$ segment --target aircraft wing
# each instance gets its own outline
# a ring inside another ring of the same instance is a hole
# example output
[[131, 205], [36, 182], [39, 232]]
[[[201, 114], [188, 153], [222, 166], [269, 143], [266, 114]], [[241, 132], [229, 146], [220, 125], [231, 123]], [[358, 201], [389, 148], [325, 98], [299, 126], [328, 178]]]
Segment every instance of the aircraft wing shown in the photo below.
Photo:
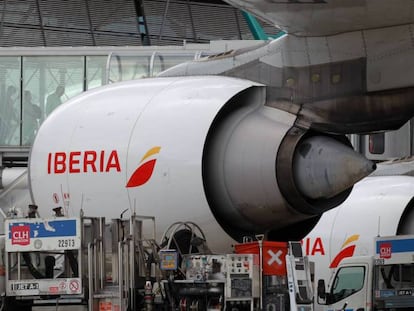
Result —
[[324, 36], [359, 30], [380, 28], [413, 23], [414, 19], [413, 11], [414, 7], [414, 2], [410, 0], [395, 0], [391, 1], [387, 0], [223, 0], [235, 7], [236, 7], [272, 24], [288, 33], [300, 36]]
[[414, 116], [414, 56], [414, 41], [412, 35], [414, 27], [410, 25], [397, 26], [363, 31], [355, 31], [337, 35], [317, 37], [300, 37], [288, 34], [280, 38], [267, 43], [262, 43], [255, 47], [228, 51], [224, 53], [181, 64], [165, 71], [159, 76], [221, 75], [235, 77], [266, 84], [266, 105], [297, 114], [296, 126], [309, 129], [337, 134], [366, 133], [397, 129]]

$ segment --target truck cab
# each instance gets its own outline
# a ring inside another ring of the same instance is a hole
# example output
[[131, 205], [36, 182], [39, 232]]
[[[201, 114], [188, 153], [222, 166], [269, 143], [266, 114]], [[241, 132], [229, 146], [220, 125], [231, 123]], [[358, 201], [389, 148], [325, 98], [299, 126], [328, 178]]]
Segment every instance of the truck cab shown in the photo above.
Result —
[[372, 290], [372, 281], [373, 275], [372, 266], [373, 260], [371, 256], [360, 256], [362, 257], [348, 258], [344, 259], [340, 265], [335, 270], [327, 291], [325, 289], [325, 280], [318, 280], [318, 295], [317, 299], [318, 303], [326, 306], [323, 310], [342, 310], [349, 309], [361, 311], [368, 311], [372, 310], [369, 303]]
[[346, 257], [333, 272], [333, 277], [328, 287], [328, 291], [325, 290], [325, 280], [319, 280], [318, 283], [317, 299], [318, 303], [326, 306], [324, 310], [346, 310], [369, 311], [373, 310], [378, 311], [406, 311], [414, 309], [414, 236], [394, 236], [390, 237], [379, 237], [375, 238], [375, 256]]

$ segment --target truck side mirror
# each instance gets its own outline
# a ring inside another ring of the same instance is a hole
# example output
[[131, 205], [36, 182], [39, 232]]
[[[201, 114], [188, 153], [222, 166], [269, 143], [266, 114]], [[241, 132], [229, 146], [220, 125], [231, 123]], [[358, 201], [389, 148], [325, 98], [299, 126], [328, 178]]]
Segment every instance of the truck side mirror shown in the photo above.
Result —
[[325, 283], [323, 279], [319, 279], [318, 281], [317, 292], [318, 298], [322, 299], [326, 299], [326, 294]]

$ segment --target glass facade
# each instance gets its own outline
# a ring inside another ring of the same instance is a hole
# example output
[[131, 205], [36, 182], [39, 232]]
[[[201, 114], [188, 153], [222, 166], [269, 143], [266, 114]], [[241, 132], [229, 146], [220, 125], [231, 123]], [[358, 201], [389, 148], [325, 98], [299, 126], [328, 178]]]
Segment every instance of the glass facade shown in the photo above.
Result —
[[86, 81], [85, 90], [89, 90], [103, 85], [105, 81], [106, 77], [106, 65], [108, 57], [106, 56], [86, 56], [86, 62], [85, 66], [86, 72], [85, 71], [86, 77]]
[[[95, 0], [49, 1], [30, 0], [24, 1], [10, 0], [0, 0], [0, 49], [7, 47], [58, 47], [67, 46], [71, 49], [77, 47], [100, 46], [100, 47], [163, 46], [183, 45], [183, 43], [208, 43], [212, 40], [252, 39], [253, 37], [247, 23], [239, 10], [219, 0], [124, 0], [102, 1]], [[174, 65], [195, 58], [193, 53], [166, 54], [153, 52], [133, 56], [115, 55], [108, 60], [108, 55], [36, 55], [18, 56], [18, 51], [0, 57], [0, 146], [30, 147], [39, 126], [52, 110], [65, 101], [81, 92], [109, 83], [154, 76]], [[277, 28], [261, 21], [263, 29], [270, 35], [280, 32]]]
[[110, 55], [108, 59], [108, 78], [107, 82], [110, 83], [118, 82], [136, 79], [152, 77], [165, 70], [176, 65], [196, 58], [197, 54], [193, 53], [183, 52], [179, 54], [175, 54], [158, 52], [152, 52], [147, 54], [135, 55], [122, 55], [115, 53]]
[[[126, 0], [100, 1], [96, 0], [52, 1], [29, 0], [25, 1], [10, 0], [0, 0], [0, 49], [10, 47], [58, 47], [67, 46], [68, 48], [98, 46], [102, 47], [165, 46], [180, 46], [189, 43], [208, 43], [212, 40], [227, 40], [254, 39], [247, 23], [239, 10], [219, 0]], [[30, 147], [32, 143], [38, 127], [52, 110], [63, 102], [83, 91], [97, 87], [107, 83], [150, 77], [172, 66], [195, 57], [193, 53], [180, 53], [173, 55], [154, 52], [155, 48], [150, 52], [133, 56], [123, 55], [115, 55], [108, 60], [108, 55], [55, 55], [18, 55], [19, 51], [0, 57], [0, 146]], [[270, 35], [280, 31], [271, 25], [262, 22], [263, 29]]]
[[162, 71], [182, 62], [196, 58], [198, 53], [189, 51], [161, 52], [152, 50], [133, 54], [111, 53], [104, 55], [55, 55], [0, 56], [0, 96], [1, 100], [0, 113], [0, 147], [30, 147], [40, 125], [56, 107], [80, 93], [109, 83], [151, 77]]
[[20, 134], [21, 104], [21, 57], [4, 57], [0, 59], [0, 94], [1, 98], [0, 121], [0, 145], [20, 145]]
[[[44, 119], [56, 106], [70, 98], [84, 91], [83, 83], [84, 79], [84, 57], [80, 56], [37, 56], [33, 57], [23, 57], [23, 68], [22, 72], [23, 84], [23, 94], [30, 91], [33, 104], [39, 107], [41, 112], [41, 119]], [[24, 111], [26, 102], [24, 100], [22, 103]]]
[[150, 76], [150, 72], [151, 54], [145, 55], [122, 55], [114, 54], [109, 58], [108, 67], [109, 70], [108, 75], [108, 83], [120, 82], [134, 79], [145, 78]]

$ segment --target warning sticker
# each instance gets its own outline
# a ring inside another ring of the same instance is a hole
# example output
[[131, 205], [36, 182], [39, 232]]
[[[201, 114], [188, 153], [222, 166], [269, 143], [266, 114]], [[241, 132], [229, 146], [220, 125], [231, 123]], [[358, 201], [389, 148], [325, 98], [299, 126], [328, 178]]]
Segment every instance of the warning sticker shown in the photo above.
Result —
[[106, 302], [104, 301], [99, 303], [99, 311], [112, 311], [112, 303], [110, 302]]
[[80, 284], [78, 280], [71, 280], [69, 284], [69, 288], [71, 292], [78, 292], [80, 289]]

